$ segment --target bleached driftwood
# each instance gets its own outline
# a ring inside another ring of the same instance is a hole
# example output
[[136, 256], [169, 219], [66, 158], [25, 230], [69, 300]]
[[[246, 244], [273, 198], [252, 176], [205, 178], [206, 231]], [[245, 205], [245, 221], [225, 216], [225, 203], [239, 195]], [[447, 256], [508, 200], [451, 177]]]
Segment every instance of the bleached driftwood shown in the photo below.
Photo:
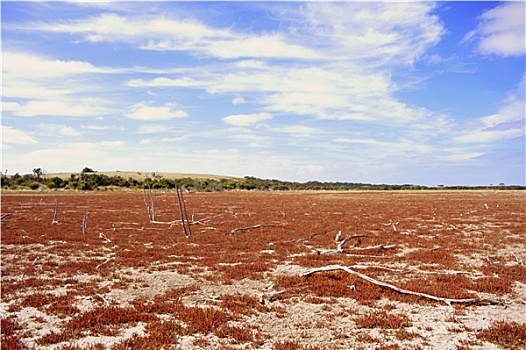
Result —
[[248, 230], [253, 229], [270, 226], [274, 226], [270, 224], [258, 224], [256, 225], [250, 226], [248, 227], [238, 228], [231, 230], [231, 234], [234, 234], [239, 231], [244, 231]]
[[369, 282], [379, 286], [391, 289], [402, 294], [414, 295], [430, 299], [432, 300], [444, 302], [449, 305], [453, 303], [480, 304], [490, 304], [494, 305], [498, 304], [500, 305], [504, 303], [496, 300], [485, 298], [454, 299], [435, 296], [429, 294], [412, 291], [400, 288], [388, 283], [380, 281], [341, 265], [330, 265], [325, 267], [315, 268], [307, 271], [301, 274], [301, 276], [308, 276], [314, 273], [321, 272], [325, 272], [338, 270], [342, 270], [348, 273], [363, 279]]

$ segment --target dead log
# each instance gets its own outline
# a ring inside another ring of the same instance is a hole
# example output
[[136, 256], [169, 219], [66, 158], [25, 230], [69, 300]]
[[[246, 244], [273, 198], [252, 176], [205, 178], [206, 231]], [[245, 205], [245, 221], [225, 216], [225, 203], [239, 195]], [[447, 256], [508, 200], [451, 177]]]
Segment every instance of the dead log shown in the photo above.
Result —
[[433, 295], [402, 289], [391, 284], [380, 281], [341, 265], [330, 265], [328, 266], [322, 267], [309, 270], [300, 275], [303, 276], [308, 276], [314, 273], [321, 272], [325, 272], [338, 270], [342, 270], [348, 273], [363, 279], [369, 282], [379, 286], [391, 289], [402, 294], [414, 295], [430, 299], [432, 300], [444, 302], [449, 305], [453, 303], [482, 304], [502, 305], [503, 302], [491, 299], [485, 298], [454, 299], [435, 296]]

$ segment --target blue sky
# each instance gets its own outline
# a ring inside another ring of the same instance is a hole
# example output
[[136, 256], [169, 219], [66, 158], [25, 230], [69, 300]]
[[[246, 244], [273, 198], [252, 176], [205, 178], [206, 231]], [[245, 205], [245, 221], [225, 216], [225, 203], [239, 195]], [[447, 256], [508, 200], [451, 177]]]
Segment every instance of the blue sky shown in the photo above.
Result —
[[198, 173], [305, 181], [311, 180], [401, 184], [454, 185], [525, 184], [525, 2], [243, 2], [2, 2], [2, 169], [9, 173], [29, 173], [38, 166], [49, 172], [76, 172], [87, 166], [99, 171], [146, 171]]

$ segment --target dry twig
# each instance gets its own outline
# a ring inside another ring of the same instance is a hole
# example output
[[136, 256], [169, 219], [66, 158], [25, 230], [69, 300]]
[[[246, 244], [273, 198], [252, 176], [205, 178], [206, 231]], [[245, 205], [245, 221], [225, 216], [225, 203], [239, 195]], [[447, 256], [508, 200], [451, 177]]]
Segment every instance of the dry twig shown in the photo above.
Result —
[[258, 224], [256, 225], [250, 226], [248, 227], [238, 228], [231, 230], [231, 234], [234, 234], [239, 231], [244, 231], [257, 228], [265, 227], [270, 226], [274, 226], [270, 224]]

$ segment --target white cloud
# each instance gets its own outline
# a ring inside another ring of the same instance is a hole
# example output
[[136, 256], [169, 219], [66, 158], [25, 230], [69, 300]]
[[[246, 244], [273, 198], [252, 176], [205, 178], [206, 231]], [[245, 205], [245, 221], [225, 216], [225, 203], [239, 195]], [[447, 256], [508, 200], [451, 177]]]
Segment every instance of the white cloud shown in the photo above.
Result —
[[171, 105], [159, 106], [150, 106], [144, 102], [140, 102], [129, 107], [128, 112], [124, 115], [128, 118], [136, 120], [151, 121], [163, 121], [180, 118], [185, 118], [189, 115], [187, 113], [181, 110], [172, 110]]
[[160, 77], [149, 81], [148, 80], [138, 79], [130, 80], [127, 84], [127, 86], [134, 87], [199, 87], [203, 86], [203, 83], [198, 82], [190, 78], [186, 77], [178, 79], [172, 79], [164, 77]]
[[157, 124], [153, 124], [155, 125], [140, 125], [137, 129], [137, 133], [142, 134], [148, 134], [163, 133], [168, 132], [170, 128], [166, 126]]
[[476, 121], [479, 126], [461, 133], [453, 139], [462, 143], [490, 143], [504, 139], [508, 139], [524, 135], [525, 129], [526, 100], [525, 91], [525, 75], [516, 89], [508, 94], [507, 98], [503, 102], [497, 113], [482, 117]]
[[272, 119], [272, 115], [268, 113], [258, 113], [256, 114], [248, 114], [230, 115], [223, 118], [222, 117], [222, 121], [227, 124], [237, 126], [247, 126], [259, 123], [259, 122]]
[[39, 142], [35, 138], [28, 133], [20, 130], [14, 129], [13, 127], [9, 126], [2, 125], [1, 127], [2, 144], [36, 144]]
[[[440, 39], [444, 31], [438, 17], [430, 14], [435, 5], [430, 2], [406, 2], [402, 3], [386, 2], [313, 2], [305, 5], [301, 13], [308, 22], [308, 30], [314, 33], [320, 42], [314, 44], [326, 50], [326, 57], [335, 57], [346, 60], [364, 60], [369, 65], [400, 65], [411, 64], [417, 59], [430, 47], [436, 44]], [[304, 18], [299, 18], [300, 26]]]
[[313, 136], [319, 133], [321, 131], [318, 129], [302, 125], [286, 125], [279, 127], [271, 129], [274, 131], [281, 132], [283, 132], [289, 134], [293, 136], [304, 137], [308, 137]]
[[92, 106], [93, 101], [82, 101], [77, 103], [66, 101], [48, 100], [46, 101], [30, 101], [24, 104], [11, 104], [7, 107], [16, 115], [25, 117], [44, 116], [64, 116], [81, 117], [92, 116], [103, 113], [105, 111], [99, 107]]
[[211, 43], [207, 49], [208, 53], [214, 56], [225, 59], [244, 57], [273, 58], [289, 58], [312, 59], [323, 57], [314, 51], [299, 45], [291, 44], [287, 43], [283, 37], [279, 35], [263, 35], [261, 36], [241, 37], [231, 40], [219, 40]]
[[80, 132], [72, 127], [68, 126], [61, 125], [55, 124], [37, 124], [36, 126], [39, 130], [39, 134], [43, 137], [49, 138], [50, 137], [64, 136], [71, 137], [77, 137], [82, 136]]
[[275, 57], [316, 58], [320, 56], [313, 51], [296, 44], [286, 42], [285, 38], [279, 35], [250, 35], [234, 32], [229, 29], [216, 28], [210, 27], [195, 20], [183, 19], [156, 18], [150, 16], [136, 17], [132, 18], [110, 13], [106, 13], [86, 19], [71, 21], [66, 23], [40, 24], [32, 26], [32, 29], [83, 35], [86, 40], [93, 42], [113, 42], [120, 41], [133, 44], [144, 50], [164, 50], [187, 51], [223, 58], [252, 57]]
[[115, 129], [122, 129], [122, 127], [118, 127], [114, 125], [105, 125], [85, 124], [81, 124], [81, 128], [83, 129], [101, 131]]
[[19, 78], [23, 77], [32, 79], [39, 78], [52, 78], [68, 76], [75, 74], [98, 73], [112, 73], [116, 71], [106, 68], [96, 67], [89, 63], [81, 61], [70, 61], [50, 59], [32, 54], [9, 51], [5, 51], [2, 55], [2, 72], [12, 78]]
[[507, 139], [522, 136], [524, 135], [524, 128], [512, 128], [514, 129], [500, 130], [489, 130], [485, 129], [468, 132], [460, 136], [454, 138], [455, 141], [465, 143], [487, 143], [497, 141], [503, 139]]
[[65, 136], [70, 136], [74, 137], [81, 136], [81, 133], [71, 127], [62, 127], [58, 129], [59, 134]]
[[233, 105], [236, 105], [244, 103], [245, 101], [243, 97], [237, 97], [233, 99], [232, 102]]
[[505, 57], [512, 56], [520, 56], [525, 54], [525, 45], [526, 40], [525, 33], [525, 1], [512, 1], [510, 2], [505, 2], [485, 12], [480, 18], [481, 21], [477, 29], [467, 34], [465, 38], [467, 40], [478, 38], [478, 50], [484, 54], [493, 54]]

